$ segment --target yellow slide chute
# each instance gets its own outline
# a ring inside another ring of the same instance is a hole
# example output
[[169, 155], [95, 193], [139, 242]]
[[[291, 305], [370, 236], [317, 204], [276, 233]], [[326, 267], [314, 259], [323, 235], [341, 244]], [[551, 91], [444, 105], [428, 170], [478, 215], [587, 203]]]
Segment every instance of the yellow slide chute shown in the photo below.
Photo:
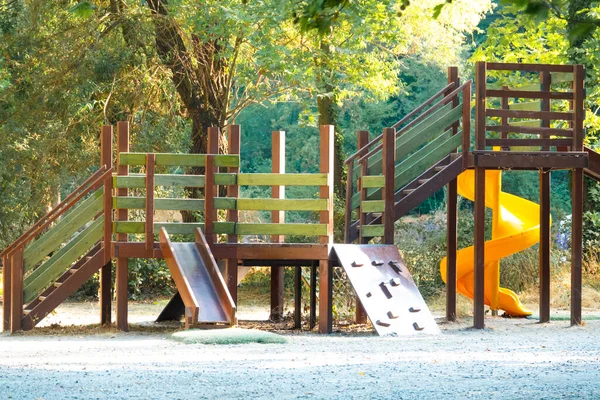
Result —
[[[500, 287], [499, 276], [500, 259], [531, 247], [539, 241], [539, 205], [528, 200], [501, 191], [501, 171], [495, 170], [486, 170], [486, 181], [485, 206], [492, 209], [493, 214], [492, 229], [492, 240], [485, 242], [485, 285], [484, 298], [485, 304], [494, 310], [502, 309], [508, 314], [514, 316], [526, 316], [532, 314], [520, 302], [516, 294], [508, 289]], [[474, 279], [474, 246], [457, 251], [457, 292], [473, 299]], [[470, 200], [474, 201], [474, 170], [467, 170], [458, 176], [458, 194]], [[441, 261], [440, 268], [442, 278], [446, 283], [446, 257]]]

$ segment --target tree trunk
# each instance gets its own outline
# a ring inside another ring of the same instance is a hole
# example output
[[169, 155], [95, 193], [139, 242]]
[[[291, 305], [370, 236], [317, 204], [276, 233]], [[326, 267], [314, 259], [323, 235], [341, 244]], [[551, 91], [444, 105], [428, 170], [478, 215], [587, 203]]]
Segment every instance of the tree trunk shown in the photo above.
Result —
[[[320, 46], [323, 59], [317, 61], [317, 67], [321, 70], [317, 76], [317, 83], [320, 93], [317, 97], [317, 109], [319, 114], [318, 121], [318, 125], [333, 125], [335, 138], [334, 143], [334, 192], [341, 198], [345, 198], [345, 176], [344, 165], [345, 157], [343, 148], [344, 146], [344, 139], [342, 134], [339, 130], [337, 122], [338, 116], [336, 89], [331, 81], [331, 72], [328, 66], [331, 53], [329, 45], [322, 39]], [[327, 80], [326, 76], [330, 77]]]

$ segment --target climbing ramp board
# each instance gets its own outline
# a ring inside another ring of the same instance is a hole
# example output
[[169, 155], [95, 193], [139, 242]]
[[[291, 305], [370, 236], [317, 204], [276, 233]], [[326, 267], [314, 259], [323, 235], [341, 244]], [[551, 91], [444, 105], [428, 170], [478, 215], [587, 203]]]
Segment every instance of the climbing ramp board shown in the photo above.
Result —
[[170, 241], [167, 232], [162, 228], [160, 235], [160, 246], [176, 285], [181, 299], [185, 307], [186, 326], [190, 327], [200, 324], [224, 324], [231, 325], [235, 324], [235, 306], [222, 276], [201, 232], [196, 232], [196, 243], [175, 243]]
[[429, 334], [436, 334], [440, 332], [438, 327], [432, 315], [424, 301], [396, 247], [392, 245], [372, 245], [337, 244], [332, 247], [340, 265], [344, 269], [378, 334], [382, 336]]

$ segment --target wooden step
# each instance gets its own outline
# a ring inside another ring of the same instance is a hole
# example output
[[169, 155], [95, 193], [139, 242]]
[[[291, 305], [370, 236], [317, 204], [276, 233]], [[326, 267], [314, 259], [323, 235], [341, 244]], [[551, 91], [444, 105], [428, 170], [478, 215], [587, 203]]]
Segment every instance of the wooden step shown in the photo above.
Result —
[[434, 167], [434, 171], [436, 172], [440, 172], [441, 171], [447, 167], [448, 166], [444, 165], [442, 166], [438, 166]]
[[417, 189], [406, 189], [402, 191], [404, 192], [402, 193], [409, 194], [410, 194], [416, 190]]
[[57, 288], [61, 286], [63, 284], [60, 282], [56, 282], [52, 285]]
[[24, 309], [23, 312], [26, 316], [27, 315], [32, 311], [28, 309]]
[[69, 272], [72, 274], [75, 274], [78, 270], [78, 268], [72, 268], [70, 270], [69, 268]]
[[48, 297], [44, 296], [41, 296], [41, 295], [37, 298], [41, 301], [47, 300], [45, 299]]
[[418, 183], [421, 185], [429, 181], [431, 179], [422, 179], [418, 180]]

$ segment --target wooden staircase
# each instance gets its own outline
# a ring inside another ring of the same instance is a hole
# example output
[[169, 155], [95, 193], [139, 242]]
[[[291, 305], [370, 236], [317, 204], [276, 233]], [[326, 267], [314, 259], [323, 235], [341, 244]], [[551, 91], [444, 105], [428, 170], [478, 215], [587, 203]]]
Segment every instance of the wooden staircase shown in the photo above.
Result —
[[[436, 192], [455, 179], [465, 170], [462, 154], [459, 153], [450, 154], [403, 187], [395, 192], [394, 205], [394, 218], [397, 220], [408, 213]], [[347, 240], [350, 244], [359, 237], [359, 221], [356, 221], [351, 224]], [[381, 213], [368, 213], [367, 216], [368, 225], [376, 225], [382, 223]]]
[[597, 180], [595, 181], [600, 181], [600, 153], [598, 153], [592, 149], [584, 146], [584, 151], [588, 153], [589, 161], [588, 167], [584, 169], [584, 173], [591, 178]]
[[84, 256], [82, 257], [61, 275], [57, 280], [41, 293], [32, 301], [24, 307], [23, 314], [21, 321], [21, 326], [23, 330], [30, 330], [40, 321], [49, 314], [59, 305], [63, 302], [97, 272], [104, 265], [103, 248], [99, 242]]

